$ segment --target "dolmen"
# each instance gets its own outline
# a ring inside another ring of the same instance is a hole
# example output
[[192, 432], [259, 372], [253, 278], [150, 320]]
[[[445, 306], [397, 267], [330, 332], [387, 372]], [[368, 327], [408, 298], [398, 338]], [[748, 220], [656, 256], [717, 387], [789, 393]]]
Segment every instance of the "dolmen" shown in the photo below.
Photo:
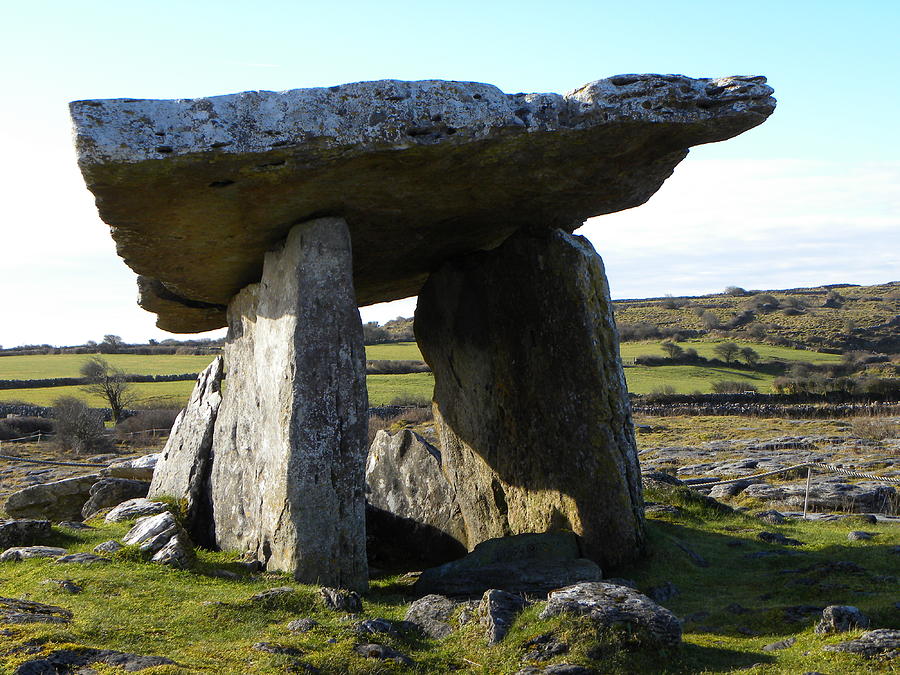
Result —
[[587, 240], [571, 233], [587, 218], [638, 206], [652, 196], [694, 145], [726, 140], [764, 122], [776, 106], [764, 77], [693, 78], [677, 75], [619, 75], [587, 84], [567, 94], [506, 94], [487, 83], [389, 80], [280, 92], [258, 91], [189, 100], [93, 99], [71, 103], [79, 167], [124, 260], [137, 273], [141, 307], [158, 314], [158, 327], [178, 333], [229, 327], [225, 353], [205, 371], [158, 464], [149, 496], [165, 494], [187, 501], [191, 534], [199, 543], [251, 552], [270, 569], [291, 571], [298, 580], [360, 590], [367, 586], [364, 492], [367, 410], [364, 345], [358, 307], [418, 294], [415, 336], [435, 376], [434, 407], [443, 472], [456, 495], [464, 525], [460, 543], [467, 549], [495, 537], [566, 529], [578, 535], [583, 555], [606, 569], [639, 556], [644, 537], [640, 474], [607, 281], [601, 259]]

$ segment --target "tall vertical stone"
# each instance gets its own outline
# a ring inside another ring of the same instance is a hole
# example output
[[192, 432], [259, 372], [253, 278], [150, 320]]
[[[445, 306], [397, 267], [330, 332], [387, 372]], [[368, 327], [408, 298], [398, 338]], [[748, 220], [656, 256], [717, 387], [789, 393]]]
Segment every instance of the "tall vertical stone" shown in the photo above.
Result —
[[602, 261], [586, 239], [556, 229], [519, 232], [496, 249], [450, 261], [433, 273], [419, 295], [414, 326], [418, 343], [435, 376], [434, 409], [443, 455], [443, 470], [456, 489], [465, 522], [469, 547], [491, 537], [567, 528], [579, 535], [584, 554], [609, 569], [636, 556], [643, 542], [643, 516], [639, 469], [626, 386], [618, 352], [618, 337]]
[[281, 249], [266, 254], [260, 283], [245, 287], [228, 306], [229, 335], [225, 353], [227, 383], [215, 426], [210, 484], [215, 542], [221, 548], [252, 551], [270, 569], [292, 571], [298, 581], [363, 590], [367, 585], [364, 502], [367, 408], [363, 335], [354, 292], [350, 235], [344, 219], [323, 218], [294, 226]]

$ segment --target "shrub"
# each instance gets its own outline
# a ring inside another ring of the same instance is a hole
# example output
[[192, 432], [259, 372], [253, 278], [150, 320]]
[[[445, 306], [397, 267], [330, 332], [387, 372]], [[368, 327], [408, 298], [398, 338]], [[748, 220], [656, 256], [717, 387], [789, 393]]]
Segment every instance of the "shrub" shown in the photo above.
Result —
[[724, 291], [726, 295], [738, 297], [748, 295], [748, 291], [740, 287], [734, 286], [727, 286]]
[[716, 345], [713, 350], [716, 354], [720, 356], [727, 362], [735, 361], [741, 349], [737, 344], [730, 342], [724, 342]]
[[415, 360], [368, 360], [366, 363], [366, 370], [367, 374], [403, 374], [427, 372], [431, 372], [431, 370], [424, 362]]
[[876, 417], [856, 417], [851, 420], [851, 427], [853, 435], [862, 438], [873, 440], [880, 440], [896, 438], [900, 438], [900, 425], [896, 421], [881, 417]]
[[753, 366], [758, 363], [760, 359], [760, 355], [756, 351], [750, 347], [745, 347], [740, 349], [740, 355], [749, 366]]
[[104, 431], [104, 425], [99, 412], [91, 409], [82, 401], [73, 397], [60, 397], [53, 403], [57, 445], [64, 451], [73, 451], [78, 454], [89, 451], [102, 451], [109, 448], [109, 441]]
[[663, 386], [654, 387], [644, 398], [649, 402], [663, 400], [667, 397], [675, 394], [676, 392], [675, 388], [671, 385], [661, 385]]
[[394, 397], [389, 404], [395, 406], [423, 407], [431, 407], [431, 399], [426, 396], [407, 394], [403, 394]]
[[667, 342], [662, 343], [661, 347], [662, 349], [670, 359], [677, 359], [682, 356], [684, 352], [683, 348], [673, 342]]
[[714, 393], [724, 394], [733, 393], [758, 393], [757, 387], [749, 383], [741, 381], [720, 380], [720, 381], [713, 382], [712, 387]]
[[39, 417], [9, 417], [0, 421], [0, 440], [8, 440], [26, 437], [38, 433], [49, 434], [53, 432], [54, 425], [52, 421], [48, 419]]
[[144, 440], [149, 436], [158, 436], [161, 432], [150, 431], [163, 429], [168, 433], [180, 411], [180, 408], [159, 408], [155, 409], [142, 410], [117, 424], [115, 428], [117, 438], [124, 442], [132, 442], [139, 439]]
[[363, 325], [363, 330], [364, 344], [369, 345], [383, 343], [389, 341], [391, 337], [390, 333], [376, 322], [369, 322]]
[[708, 311], [704, 311], [700, 317], [702, 323], [705, 328], [709, 330], [715, 329], [720, 327], [720, 321], [718, 317], [712, 312], [707, 310]]

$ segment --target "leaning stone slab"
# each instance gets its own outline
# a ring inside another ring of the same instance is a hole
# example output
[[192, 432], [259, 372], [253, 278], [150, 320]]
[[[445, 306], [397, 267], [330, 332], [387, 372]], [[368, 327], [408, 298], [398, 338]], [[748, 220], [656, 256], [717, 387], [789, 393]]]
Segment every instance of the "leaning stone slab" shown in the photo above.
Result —
[[442, 470], [456, 490], [470, 546], [487, 539], [518, 533], [568, 529], [579, 535], [584, 556], [604, 566], [619, 566], [638, 556], [644, 540], [642, 488], [628, 395], [618, 350], [618, 337], [603, 262], [586, 239], [556, 229], [519, 231], [498, 248], [451, 261], [433, 273], [419, 295], [415, 318], [415, 335], [423, 355], [435, 374], [434, 413], [443, 459]]
[[0, 555], [0, 562], [19, 561], [33, 558], [54, 557], [64, 556], [69, 552], [65, 549], [57, 547], [41, 546], [26, 546], [24, 547], [15, 547], [7, 549]]
[[625, 625], [635, 638], [646, 646], [673, 647], [681, 642], [681, 623], [673, 613], [631, 588], [601, 582], [597, 583], [582, 583], [551, 592], [548, 598], [547, 605], [540, 615], [542, 619], [562, 614], [587, 615], [601, 630]]
[[168, 542], [153, 555], [151, 562], [160, 564], [177, 569], [187, 569], [191, 567], [193, 559], [193, 548], [190, 541], [182, 534], [177, 533], [168, 540]]
[[291, 572], [298, 581], [358, 590], [368, 587], [365, 532], [364, 481], [368, 413], [362, 328], [353, 291], [349, 232], [343, 220], [325, 218], [294, 226], [283, 247], [266, 255], [261, 283], [246, 287], [229, 306], [229, 335], [224, 356], [229, 379], [215, 423], [210, 490], [216, 544], [221, 548], [249, 551], [269, 569]]
[[159, 456], [157, 452], [132, 459], [114, 463], [101, 470], [101, 474], [105, 476], [128, 479], [146, 481], [150, 481], [153, 477], [155, 467]]
[[489, 589], [483, 596], [478, 607], [479, 620], [486, 630], [487, 644], [492, 645], [502, 641], [510, 629], [515, 618], [526, 606], [525, 600], [520, 596], [496, 589]]
[[541, 534], [526, 534], [484, 541], [464, 558], [423, 571], [414, 586], [416, 593], [458, 596], [479, 596], [489, 589], [498, 589], [513, 593], [545, 594], [551, 590], [582, 581], [597, 581], [602, 578], [600, 568], [592, 561], [581, 558], [575, 536], [571, 533], [558, 532]]
[[190, 100], [122, 99], [72, 102], [79, 166], [124, 259], [140, 275], [141, 305], [160, 314], [158, 326], [174, 332], [196, 332], [226, 325], [225, 307], [246, 284], [258, 281], [265, 253], [286, 237], [292, 225], [324, 212], [347, 219], [357, 253], [353, 268], [358, 304], [363, 305], [416, 295], [427, 274], [449, 258], [494, 247], [518, 229], [534, 225], [574, 229], [586, 218], [638, 206], [653, 195], [693, 145], [725, 140], [764, 122], [776, 105], [764, 77], [691, 78], [679, 75], [629, 75], [593, 81], [567, 94], [506, 94], [492, 85], [469, 82], [381, 80], [282, 92], [251, 92]]
[[411, 430], [405, 429], [393, 435], [380, 430], [369, 449], [366, 466], [367, 534], [369, 560], [401, 561], [408, 564], [422, 563], [426, 566], [438, 564], [461, 557], [467, 550], [465, 525], [456, 496], [456, 492], [442, 472], [441, 452], [424, 438]]
[[45, 519], [53, 521], [82, 520], [81, 509], [90, 496], [90, 488], [100, 479], [99, 475], [87, 475], [31, 486], [12, 494], [8, 498], [4, 507], [7, 513], [14, 518], [26, 518]]
[[161, 513], [167, 510], [168, 506], [164, 503], [155, 501], [145, 498], [135, 498], [123, 502], [111, 510], [105, 517], [106, 522], [120, 522]]
[[176, 418], [165, 447], [160, 454], [148, 495], [150, 499], [167, 496], [184, 501], [186, 513], [186, 527], [196, 542], [210, 545], [212, 534], [210, 526], [212, 519], [209, 489], [209, 478], [214, 426], [222, 398], [220, 390], [224, 372], [224, 360], [217, 356], [199, 376], [187, 406]]
[[139, 481], [131, 479], [106, 477], [100, 480], [90, 488], [90, 497], [83, 507], [81, 514], [84, 519], [88, 519], [102, 509], [116, 506], [127, 500], [137, 498], [146, 497], [150, 485], [145, 481]]
[[17, 546], [34, 545], [51, 534], [51, 523], [47, 520], [21, 519], [19, 520], [0, 520], [0, 549], [5, 549]]

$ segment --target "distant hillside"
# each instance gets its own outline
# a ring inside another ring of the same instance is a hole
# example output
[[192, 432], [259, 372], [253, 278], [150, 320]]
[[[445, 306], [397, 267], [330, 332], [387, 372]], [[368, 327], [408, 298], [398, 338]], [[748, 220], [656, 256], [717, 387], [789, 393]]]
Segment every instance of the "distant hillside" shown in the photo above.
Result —
[[619, 300], [614, 301], [616, 317], [623, 341], [667, 337], [693, 338], [707, 336], [713, 339], [728, 338], [817, 350], [840, 352], [861, 350], [892, 354], [900, 352], [900, 281], [871, 286], [839, 284], [810, 288], [758, 291], [731, 287], [722, 293], [702, 296], [671, 297]]

